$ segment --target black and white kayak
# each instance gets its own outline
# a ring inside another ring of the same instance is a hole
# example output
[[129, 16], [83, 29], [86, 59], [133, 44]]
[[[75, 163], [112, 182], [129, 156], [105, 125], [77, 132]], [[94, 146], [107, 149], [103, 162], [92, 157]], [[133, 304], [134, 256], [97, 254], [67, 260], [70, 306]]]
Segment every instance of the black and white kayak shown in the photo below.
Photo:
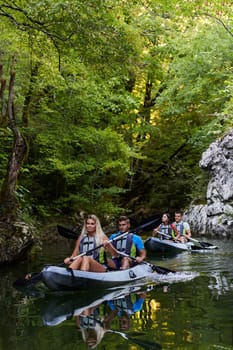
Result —
[[171, 240], [156, 238], [158, 237], [150, 237], [146, 239], [144, 243], [145, 247], [148, 251], [149, 252], [155, 252], [162, 253], [166, 252], [171, 253], [178, 253], [183, 251], [187, 251], [192, 249], [193, 243], [191, 242], [183, 243], [179, 242], [175, 242]]
[[209, 243], [204, 242], [200, 242], [195, 239], [186, 243], [176, 242], [172, 240], [167, 239], [163, 239], [156, 237], [148, 237], [144, 242], [145, 247], [149, 253], [165, 253], [176, 254], [181, 252], [186, 251], [208, 250], [217, 249], [217, 247]]
[[[110, 291], [102, 290], [98, 290], [93, 293], [93, 290], [89, 291], [80, 291], [79, 294], [75, 293], [67, 293], [51, 294], [40, 300], [40, 308], [42, 312], [43, 318], [43, 323], [48, 326], [54, 326], [59, 324], [66, 320], [70, 319], [74, 316], [78, 316], [86, 310], [91, 308], [93, 309], [97, 307], [104, 302], [111, 301], [123, 298], [132, 293], [135, 293], [139, 291], [148, 290], [139, 285], [140, 286], [123, 287], [115, 289]], [[150, 291], [152, 288], [150, 286]]]
[[139, 264], [129, 269], [125, 270], [121, 270], [105, 272], [101, 273], [81, 271], [82, 270], [73, 270], [65, 268], [66, 267], [50, 266], [44, 267], [41, 273], [41, 280], [50, 290], [55, 291], [59, 291], [100, 289], [113, 288], [122, 286], [127, 284], [133, 284], [138, 281], [140, 281], [150, 276], [154, 272], [153, 265], [147, 263], [145, 264]]

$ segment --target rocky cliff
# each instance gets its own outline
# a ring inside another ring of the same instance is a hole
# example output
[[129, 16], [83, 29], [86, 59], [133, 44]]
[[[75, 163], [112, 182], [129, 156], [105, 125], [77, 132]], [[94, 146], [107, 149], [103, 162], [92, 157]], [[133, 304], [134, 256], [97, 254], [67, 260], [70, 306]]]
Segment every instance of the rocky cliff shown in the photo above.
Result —
[[193, 232], [196, 232], [200, 234], [209, 234], [215, 236], [233, 237], [233, 128], [226, 136], [211, 144], [209, 148], [203, 153], [200, 163], [201, 168], [209, 172], [210, 176], [210, 182], [209, 180], [206, 196], [206, 205], [190, 206], [189, 210], [185, 213], [186, 220], [190, 223]]

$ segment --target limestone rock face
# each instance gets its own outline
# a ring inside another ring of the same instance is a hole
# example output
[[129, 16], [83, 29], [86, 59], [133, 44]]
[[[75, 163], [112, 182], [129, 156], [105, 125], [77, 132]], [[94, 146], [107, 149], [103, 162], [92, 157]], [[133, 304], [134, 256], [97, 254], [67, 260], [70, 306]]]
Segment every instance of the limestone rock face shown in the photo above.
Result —
[[32, 233], [32, 229], [29, 226], [22, 222], [16, 222], [12, 224], [4, 223], [0, 223], [0, 264], [4, 264], [14, 262], [22, 259], [27, 256], [27, 254], [30, 250], [34, 243], [34, 238]]
[[233, 128], [226, 136], [212, 143], [208, 149], [203, 154], [200, 163], [200, 167], [209, 172], [211, 178], [208, 185], [206, 196], [206, 205], [191, 206], [185, 214], [186, 219], [190, 222], [193, 231], [202, 234], [210, 234], [216, 236], [224, 236], [228, 237], [233, 236]]

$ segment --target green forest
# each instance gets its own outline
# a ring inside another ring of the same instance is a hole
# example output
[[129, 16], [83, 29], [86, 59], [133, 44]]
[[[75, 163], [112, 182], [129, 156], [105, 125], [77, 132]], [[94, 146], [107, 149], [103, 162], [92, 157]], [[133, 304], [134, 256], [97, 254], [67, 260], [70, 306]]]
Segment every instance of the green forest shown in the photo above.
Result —
[[198, 168], [202, 153], [214, 140], [225, 135], [233, 125], [233, 4], [231, 0], [69, 0], [0, 0], [0, 80], [0, 221], [20, 220], [45, 222], [66, 217], [72, 220], [80, 213], [96, 213], [106, 223], [122, 213], [134, 214], [143, 217], [169, 210], [184, 209], [191, 203], [204, 203], [209, 174]]

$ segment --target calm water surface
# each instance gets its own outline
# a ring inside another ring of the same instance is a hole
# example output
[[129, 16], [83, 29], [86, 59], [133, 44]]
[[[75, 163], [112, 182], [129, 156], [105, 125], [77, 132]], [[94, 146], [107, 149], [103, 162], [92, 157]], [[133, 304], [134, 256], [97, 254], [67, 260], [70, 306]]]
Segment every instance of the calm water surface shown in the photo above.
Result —
[[116, 291], [95, 291], [64, 294], [48, 293], [43, 286], [38, 285], [32, 290], [17, 290], [12, 287], [12, 282], [27, 272], [40, 271], [44, 264], [55, 264], [63, 262], [63, 257], [69, 254], [72, 249], [73, 242], [64, 241], [51, 244], [46, 243], [41, 250], [35, 253], [32, 261], [21, 263], [16, 266], [9, 266], [0, 269], [1, 275], [0, 310], [1, 314], [0, 325], [0, 350], [39, 350], [68, 350], [93, 348], [98, 341], [97, 349], [123, 349], [139, 350], [144, 349], [202, 350], [213, 349], [233, 349], [233, 241], [207, 241], [218, 246], [218, 250], [206, 252], [185, 252], [172, 257], [149, 257], [150, 262], [176, 270], [177, 274], [170, 276], [160, 276], [159, 283], [152, 282], [140, 289], [127, 289]]

